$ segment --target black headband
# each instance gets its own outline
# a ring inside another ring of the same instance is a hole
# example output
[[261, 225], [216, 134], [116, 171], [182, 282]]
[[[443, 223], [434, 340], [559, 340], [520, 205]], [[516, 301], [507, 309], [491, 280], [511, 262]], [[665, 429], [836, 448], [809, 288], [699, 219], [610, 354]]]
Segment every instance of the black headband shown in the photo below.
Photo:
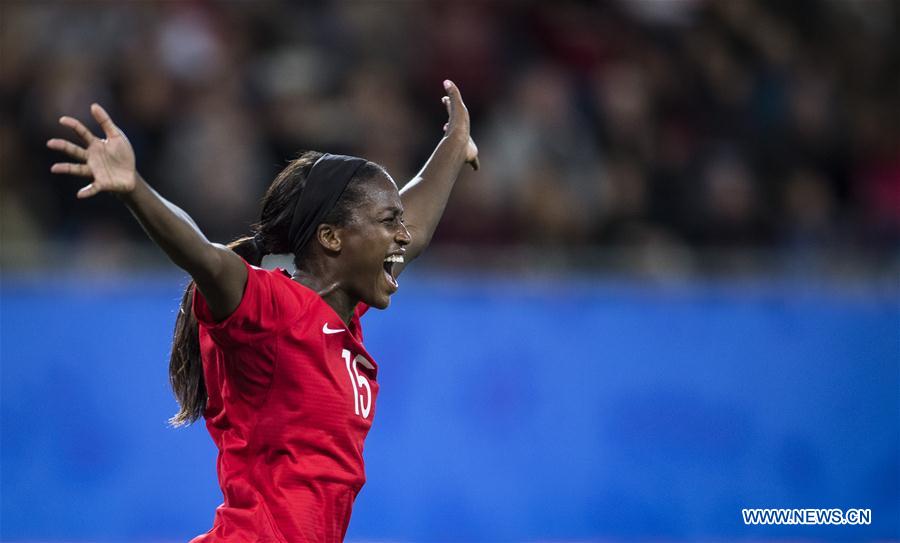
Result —
[[300, 254], [330, 210], [334, 207], [350, 181], [358, 171], [367, 161], [360, 158], [343, 155], [334, 155], [325, 153], [313, 165], [307, 177], [305, 185], [296, 202], [289, 233], [291, 246], [296, 256]]

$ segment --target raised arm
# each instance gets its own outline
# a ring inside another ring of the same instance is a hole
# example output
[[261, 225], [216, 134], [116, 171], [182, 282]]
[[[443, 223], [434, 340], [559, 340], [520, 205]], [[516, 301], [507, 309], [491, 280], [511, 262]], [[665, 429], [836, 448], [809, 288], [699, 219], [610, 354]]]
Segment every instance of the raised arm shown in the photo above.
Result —
[[420, 171], [399, 193], [404, 207], [404, 220], [411, 235], [412, 240], [407, 250], [404, 264], [394, 266], [393, 272], [396, 277], [408, 263], [419, 255], [428, 245], [443, 213], [453, 186], [464, 163], [469, 163], [476, 171], [479, 167], [477, 147], [471, 137], [469, 115], [459, 90], [453, 82], [448, 80], [443, 83], [447, 94], [442, 99], [447, 108], [449, 117], [448, 123], [444, 127], [444, 135], [428, 160]]
[[85, 148], [64, 139], [51, 139], [46, 143], [49, 148], [62, 152], [79, 162], [53, 164], [50, 172], [92, 178], [91, 182], [77, 192], [77, 198], [89, 198], [101, 192], [115, 193], [129, 209], [150, 237], [169, 257], [174, 263], [189, 273], [205, 297], [214, 318], [222, 320], [233, 312], [241, 301], [247, 278], [247, 270], [240, 257], [222, 245], [210, 243], [186, 213], [163, 198], [144, 181], [136, 170], [134, 152], [128, 140], [100, 105], [92, 104], [91, 113], [104, 132], [106, 139], [99, 139], [78, 120], [67, 116], [61, 118], [59, 123], [74, 130], [84, 142]]

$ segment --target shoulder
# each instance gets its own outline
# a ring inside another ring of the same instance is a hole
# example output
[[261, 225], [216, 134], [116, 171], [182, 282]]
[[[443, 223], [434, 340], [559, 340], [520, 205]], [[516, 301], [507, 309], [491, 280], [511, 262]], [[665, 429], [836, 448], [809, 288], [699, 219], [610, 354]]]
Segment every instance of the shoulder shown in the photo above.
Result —
[[294, 282], [281, 271], [268, 270], [247, 263], [247, 279], [245, 289], [239, 305], [232, 314], [222, 321], [216, 321], [209, 315], [202, 296], [195, 296], [194, 309], [199, 322], [209, 327], [224, 330], [233, 330], [231, 335], [240, 336], [275, 332], [284, 328], [303, 316], [309, 309], [311, 301]]
[[258, 286], [258, 291], [277, 301], [279, 305], [286, 309], [294, 306], [306, 310], [315, 298], [315, 293], [296, 282], [283, 270], [279, 268], [273, 269], [266, 269], [250, 265], [248, 274]]

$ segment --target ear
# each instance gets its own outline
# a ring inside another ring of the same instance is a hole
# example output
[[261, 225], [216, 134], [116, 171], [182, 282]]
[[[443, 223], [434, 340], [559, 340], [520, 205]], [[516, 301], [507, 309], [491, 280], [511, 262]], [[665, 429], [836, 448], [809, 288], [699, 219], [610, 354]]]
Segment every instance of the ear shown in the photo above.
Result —
[[326, 250], [334, 252], [340, 252], [342, 247], [340, 229], [332, 225], [326, 224], [321, 224], [317, 227], [316, 238], [321, 246], [322, 245]]

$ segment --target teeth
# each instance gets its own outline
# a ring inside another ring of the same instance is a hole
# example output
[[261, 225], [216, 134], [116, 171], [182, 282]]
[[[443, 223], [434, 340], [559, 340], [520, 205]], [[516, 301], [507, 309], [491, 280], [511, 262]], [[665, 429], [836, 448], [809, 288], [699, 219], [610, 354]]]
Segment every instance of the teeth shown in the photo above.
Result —
[[402, 255], [391, 255], [386, 258], [385, 257], [385, 262], [398, 263], [403, 263], [404, 259]]

